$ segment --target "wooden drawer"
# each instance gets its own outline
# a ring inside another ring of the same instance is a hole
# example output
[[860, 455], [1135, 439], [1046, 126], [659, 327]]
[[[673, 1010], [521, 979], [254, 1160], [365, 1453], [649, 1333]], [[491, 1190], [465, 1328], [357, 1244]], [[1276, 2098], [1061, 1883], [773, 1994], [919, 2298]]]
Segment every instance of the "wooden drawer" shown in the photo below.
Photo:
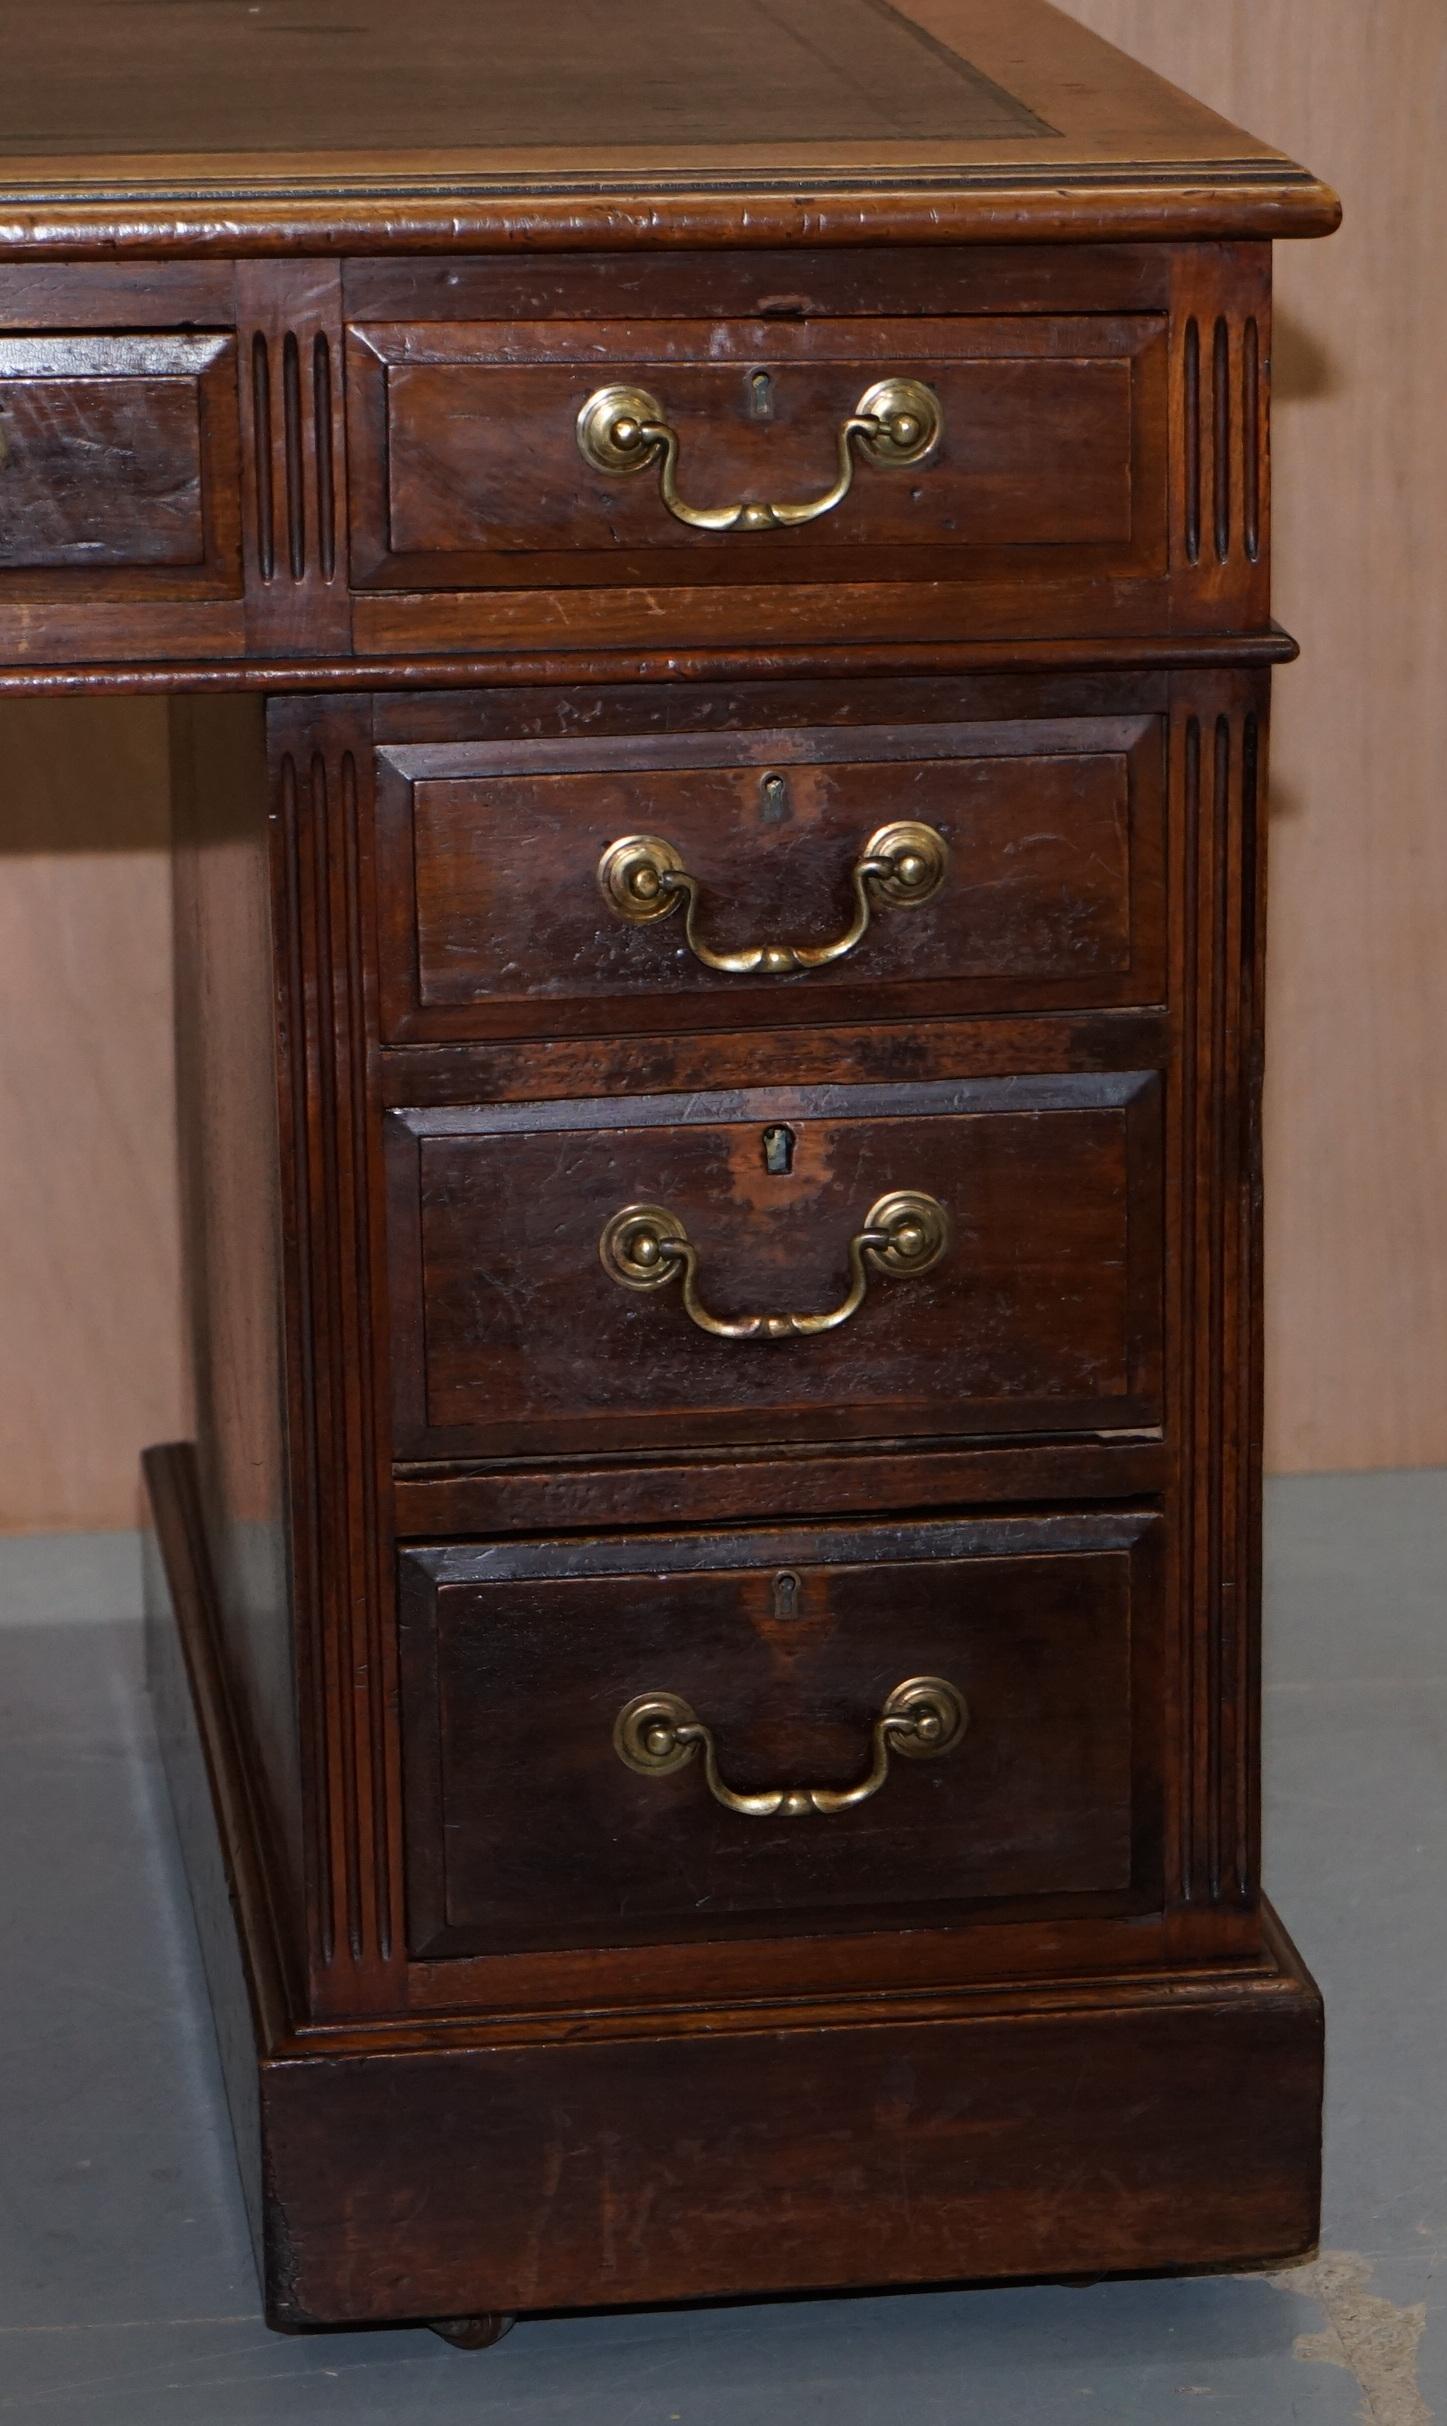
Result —
[[[1160, 1078], [1132, 1073], [393, 1112], [387, 1116], [396, 1448], [405, 1459], [1046, 1430], [1056, 1433], [1154, 1425], [1160, 1418], [1162, 1167]], [[752, 1323], [743, 1338], [700, 1326]]]
[[[417, 1955], [543, 1950], [764, 1935], [815, 1927], [887, 1929], [983, 1902], [1090, 1898], [1096, 1911], [1159, 1894], [1159, 1518], [1133, 1511], [1021, 1519], [409, 1551], [401, 1557], [409, 1938]], [[694, 1721], [710, 1731], [712, 1753], [679, 1735]], [[867, 1785], [874, 1791], [837, 1809], [832, 1798]], [[763, 1805], [742, 1812], [719, 1794]]]
[[609, 1033], [673, 1027], [1152, 1003], [1164, 997], [1164, 739], [1160, 717], [1099, 715], [920, 727], [452, 743], [383, 747], [376, 768], [384, 1036], [393, 1041]]
[[[1166, 319], [1157, 313], [1023, 313], [930, 319], [676, 319], [375, 323], [350, 331], [348, 377], [354, 584], [428, 591], [474, 587], [992, 578], [1019, 585], [1102, 584], [1095, 613], [1112, 614], [1108, 584], [1160, 578], [1167, 570]], [[615, 390], [639, 427], [673, 429], [676, 465], [658, 440], [610, 441], [617, 419], [602, 407], [579, 427], [591, 399]], [[846, 483], [848, 492], [818, 518], [780, 525], [761, 509], [816, 503]], [[743, 508], [733, 529], [695, 528], [678, 513]], [[909, 424], [896, 418], [898, 381], [928, 391]], [[883, 425], [883, 437], [847, 427], [859, 415]], [[662, 491], [667, 470], [677, 497], [671, 509]], [[914, 457], [937, 414], [935, 441]]]
[[0, 335], [0, 599], [84, 597], [185, 600], [240, 594], [241, 580], [236, 345], [231, 335]]

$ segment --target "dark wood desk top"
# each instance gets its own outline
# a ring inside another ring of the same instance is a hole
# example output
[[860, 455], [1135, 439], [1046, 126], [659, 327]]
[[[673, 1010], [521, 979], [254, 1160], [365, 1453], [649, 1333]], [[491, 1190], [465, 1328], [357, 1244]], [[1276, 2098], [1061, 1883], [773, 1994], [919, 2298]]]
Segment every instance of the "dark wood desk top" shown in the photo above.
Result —
[[1339, 213], [1321, 183], [1037, 0], [680, 0], [647, 15], [596, 0], [547, 0], [532, 9], [487, 0], [128, 0], [29, 0], [10, 14], [0, 95], [0, 247], [75, 253], [447, 248], [508, 243], [548, 246], [908, 239], [1288, 235], [1328, 232]]

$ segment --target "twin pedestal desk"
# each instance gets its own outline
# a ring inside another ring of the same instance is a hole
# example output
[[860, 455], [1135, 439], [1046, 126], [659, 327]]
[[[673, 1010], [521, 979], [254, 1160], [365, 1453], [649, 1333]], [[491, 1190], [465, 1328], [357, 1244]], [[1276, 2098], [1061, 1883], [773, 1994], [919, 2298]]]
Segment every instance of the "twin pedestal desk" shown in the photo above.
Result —
[[1287, 2261], [1317, 2233], [1320, 2000], [1258, 1885], [1259, 1235], [1265, 749], [1270, 668], [1292, 650], [1269, 616], [1270, 239], [1329, 232], [1337, 205], [1317, 182], [1033, 0], [683, 0], [645, 28], [577, 0], [529, 13], [453, 0], [273, 0], [263, 10], [57, 0], [11, 36], [0, 114], [0, 663], [4, 688], [173, 695], [178, 1050], [195, 1437], [147, 1457], [155, 1566], [152, 1663], [272, 2319], [279, 2326], [418, 2320], [481, 2344], [521, 2311], [830, 2288]]

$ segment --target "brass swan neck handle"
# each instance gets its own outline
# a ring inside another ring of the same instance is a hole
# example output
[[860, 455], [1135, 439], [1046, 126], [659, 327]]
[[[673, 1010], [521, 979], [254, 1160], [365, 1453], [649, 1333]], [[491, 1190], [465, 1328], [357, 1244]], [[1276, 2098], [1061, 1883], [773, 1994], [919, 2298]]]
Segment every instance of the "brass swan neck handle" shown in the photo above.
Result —
[[756, 533], [808, 524], [834, 511], [851, 492], [856, 465], [856, 448], [879, 469], [919, 465], [937, 446], [944, 427], [939, 397], [924, 383], [907, 377], [874, 382], [836, 431], [836, 478], [826, 491], [804, 502], [739, 502], [717, 507], [693, 507], [680, 496], [677, 481], [681, 436], [652, 391], [632, 385], [609, 385], [594, 392], [582, 406], [576, 425], [581, 457], [592, 469], [609, 476], [626, 476], [657, 465], [662, 503], [673, 518], [692, 529], [713, 533]]
[[670, 840], [651, 835], [626, 835], [610, 844], [599, 862], [598, 881], [606, 901], [623, 918], [639, 925], [665, 918], [685, 903], [685, 941], [696, 959], [709, 970], [738, 975], [802, 973], [831, 964], [853, 952], [867, 933], [875, 905], [909, 909], [926, 903], [938, 891], [948, 869], [947, 841], [933, 826], [904, 819], [880, 827], [867, 838], [850, 871], [855, 911], [846, 932], [831, 942], [816, 946], [769, 943], [728, 952], [714, 950], [699, 935], [701, 887]]
[[714, 1732], [681, 1696], [663, 1690], [639, 1695], [618, 1714], [613, 1733], [614, 1748], [623, 1764], [640, 1775], [658, 1779], [682, 1769], [702, 1751], [706, 1784], [714, 1799], [728, 1810], [749, 1818], [831, 1816], [857, 1807], [875, 1796], [887, 1781], [892, 1753], [919, 1760], [943, 1757], [959, 1744], [968, 1726], [968, 1706], [962, 1693], [945, 1679], [928, 1677], [906, 1680], [891, 1691], [872, 1725], [870, 1768], [848, 1787], [784, 1787], [749, 1793], [732, 1789], [721, 1776]]
[[821, 1313], [767, 1313], [730, 1319], [712, 1315], [701, 1301], [697, 1279], [698, 1253], [680, 1218], [666, 1207], [627, 1205], [609, 1220], [598, 1243], [603, 1270], [619, 1285], [639, 1290], [657, 1289], [681, 1278], [684, 1309], [697, 1328], [715, 1338], [734, 1341], [774, 1341], [811, 1336], [837, 1329], [854, 1317], [866, 1299], [871, 1272], [897, 1279], [916, 1278], [935, 1266], [949, 1247], [950, 1227], [946, 1209], [933, 1197], [914, 1191], [895, 1191], [876, 1201], [848, 1246], [850, 1285], [841, 1303]]

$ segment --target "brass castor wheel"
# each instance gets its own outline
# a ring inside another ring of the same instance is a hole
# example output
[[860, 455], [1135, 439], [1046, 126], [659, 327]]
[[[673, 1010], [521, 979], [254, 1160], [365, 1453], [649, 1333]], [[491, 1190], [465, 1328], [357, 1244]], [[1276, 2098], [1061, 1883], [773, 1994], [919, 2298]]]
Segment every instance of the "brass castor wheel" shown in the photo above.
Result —
[[516, 2321], [515, 2315], [504, 2313], [487, 2313], [476, 2316], [432, 2321], [430, 2329], [441, 2338], [459, 2349], [480, 2350], [494, 2346], [511, 2330]]

